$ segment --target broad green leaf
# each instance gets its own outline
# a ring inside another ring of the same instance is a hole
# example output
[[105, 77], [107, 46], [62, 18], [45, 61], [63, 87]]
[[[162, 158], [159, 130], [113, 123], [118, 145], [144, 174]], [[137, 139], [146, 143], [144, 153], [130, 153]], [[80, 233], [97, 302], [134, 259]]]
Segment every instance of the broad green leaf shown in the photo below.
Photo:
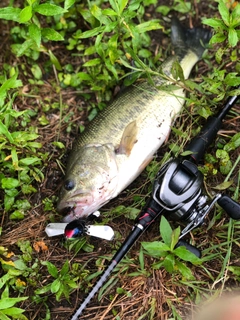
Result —
[[221, 163], [220, 161], [220, 172], [224, 175], [228, 175], [230, 172], [233, 166], [232, 161], [230, 160], [226, 161], [228, 162]]
[[170, 11], [171, 11], [171, 7], [169, 6], [163, 5], [159, 5], [161, 6], [157, 7], [156, 12], [162, 13], [164, 16], [167, 16]]
[[51, 290], [51, 283], [41, 288], [35, 290], [34, 292], [37, 294], [43, 294]]
[[186, 265], [179, 261], [176, 261], [176, 266], [179, 271], [182, 275], [182, 276], [188, 280], [194, 280], [195, 278], [192, 273], [190, 267], [189, 269]]
[[123, 11], [126, 7], [129, 1], [127, 0], [121, 0], [117, 1], [119, 2], [119, 14], [122, 14]]
[[210, 44], [221, 43], [226, 40], [227, 36], [220, 32], [218, 33], [217, 33], [214, 35], [212, 37], [210, 41]]
[[17, 179], [13, 178], [9, 178], [11, 177], [7, 178], [3, 178], [1, 181], [2, 187], [4, 189], [11, 189], [15, 188], [19, 186], [19, 181]]
[[115, 29], [118, 25], [118, 21], [114, 21], [112, 22], [107, 24], [104, 28], [104, 32], [110, 32], [115, 31]]
[[[0, 90], [0, 105], [2, 105], [3, 101], [4, 100], [6, 96], [6, 92], [10, 89], [20, 87], [18, 86], [22, 86], [22, 84], [21, 80], [17, 80], [18, 73], [17, 75], [17, 73], [14, 75], [9, 79], [8, 79], [1, 85]], [[16, 113], [19, 114], [19, 112]]]
[[181, 231], [180, 226], [179, 227], [173, 230], [171, 237], [172, 237], [171, 244], [171, 250], [173, 250], [177, 243], [178, 242]]
[[240, 85], [240, 76], [238, 76], [238, 74], [234, 72], [231, 72], [227, 74], [224, 80], [225, 83], [230, 86], [236, 86]]
[[25, 184], [21, 186], [21, 189], [24, 194], [29, 194], [37, 192], [37, 188], [36, 190], [32, 185], [25, 185]]
[[109, 16], [117, 16], [117, 14], [114, 10], [110, 9], [104, 9], [103, 11], [102, 9], [102, 14]]
[[14, 141], [14, 140], [11, 134], [8, 130], [8, 129], [5, 125], [5, 124], [0, 121], [0, 136], [1, 134], [4, 135], [12, 144]]
[[98, 112], [97, 108], [93, 108], [89, 114], [88, 116], [88, 120], [91, 121], [97, 116]]
[[[24, 319], [28, 320], [27, 319], [26, 317], [22, 315], [24, 318], [21, 317], [21, 315], [25, 310], [20, 308], [14, 307], [10, 307], [12, 308], [8, 308], [2, 311], [5, 315], [13, 316], [13, 319], [17, 319], [19, 320]], [[19, 317], [16, 317], [17, 316]]]
[[[97, 52], [99, 56], [103, 59], [104, 59], [107, 52], [104, 46], [104, 44], [102, 40], [104, 33], [101, 33], [96, 36], [96, 39], [94, 47], [94, 53]], [[85, 52], [87, 51], [86, 49]]]
[[232, 28], [229, 28], [228, 39], [229, 43], [231, 47], [235, 47], [237, 45], [238, 41], [238, 35], [236, 30]]
[[171, 69], [171, 73], [174, 79], [176, 80], [180, 80], [184, 82], [185, 78], [184, 77], [183, 70], [180, 64], [177, 60], [175, 60], [172, 65]]
[[4, 197], [4, 208], [7, 213], [11, 208], [12, 210], [13, 205], [15, 201], [15, 197], [11, 196], [7, 194], [5, 194]]
[[43, 28], [42, 31], [42, 36], [49, 40], [54, 41], [60, 41], [64, 40], [63, 36], [58, 32], [51, 28]]
[[174, 9], [175, 10], [182, 13], [188, 13], [191, 9], [191, 4], [190, 2], [183, 1], [179, 2], [176, 6], [175, 4]]
[[228, 152], [234, 150], [239, 147], [240, 147], [240, 133], [238, 133], [234, 135], [228, 143], [224, 146], [224, 150]]
[[27, 297], [21, 297], [17, 298], [5, 298], [0, 300], [0, 310], [4, 310], [5, 309], [10, 308], [16, 304], [17, 303], [21, 301], [23, 301], [29, 298]]
[[221, 19], [213, 18], [209, 18], [211, 19], [203, 19], [203, 23], [210, 26], [214, 28], [218, 28], [226, 30], [226, 26], [224, 24]]
[[10, 214], [10, 217], [9, 215], [10, 220], [20, 220], [24, 219], [24, 213], [20, 210], [14, 210], [16, 211], [12, 211], [14, 212]]
[[136, 26], [136, 31], [139, 33], [143, 33], [147, 31], [160, 29], [164, 28], [160, 25], [159, 20], [155, 19], [156, 20], [152, 20], [144, 22]]
[[65, 0], [64, 2], [64, 6], [65, 10], [68, 10], [74, 3], [75, 5], [76, 0]]
[[160, 226], [160, 233], [165, 244], [169, 247], [171, 246], [172, 236], [172, 229], [167, 219], [163, 216], [161, 217]]
[[[138, 0], [136, 1], [130, 1], [128, 5], [128, 11], [133, 12], [131, 13], [135, 13], [137, 14], [137, 10], [138, 10], [141, 4], [141, 0], [140, 1]], [[135, 17], [136, 15], [132, 16]]]
[[109, 60], [106, 60], [105, 62], [106, 66], [108, 69], [109, 70], [112, 72], [116, 80], [117, 78], [118, 80], [118, 75], [116, 70], [114, 66], [111, 64]]
[[229, 266], [227, 269], [233, 273], [234, 275], [239, 276], [240, 276], [240, 267], [238, 266]]
[[20, 164], [28, 166], [33, 164], [40, 163], [41, 161], [41, 159], [37, 157], [25, 157], [27, 158], [20, 159], [19, 162]]
[[190, 262], [193, 264], [201, 264], [202, 262], [202, 260], [200, 259], [194, 254], [188, 250], [184, 246], [180, 246], [173, 251], [175, 255], [182, 259], [182, 260]]
[[219, 63], [220, 64], [222, 60], [222, 58], [225, 52], [225, 49], [221, 47], [219, 47], [215, 55], [215, 56], [217, 63]]
[[51, 262], [47, 261], [43, 261], [45, 262], [42, 262], [42, 264], [47, 266], [48, 271], [54, 278], [58, 278], [58, 270], [55, 265], [54, 266]]
[[151, 57], [152, 54], [151, 51], [150, 51], [146, 49], [140, 49], [138, 52], [139, 56], [143, 58], [147, 58]]
[[118, 44], [118, 39], [119, 35], [118, 34], [114, 34], [116, 35], [111, 36], [108, 42], [108, 45], [111, 47], [116, 49]]
[[65, 145], [61, 142], [59, 141], [55, 141], [51, 143], [53, 144], [51, 145], [53, 145], [60, 149], [65, 149]]
[[158, 241], [154, 241], [152, 242], [143, 242], [141, 243], [143, 247], [147, 252], [150, 256], [156, 257], [160, 257], [165, 256], [168, 251], [170, 251], [170, 247], [165, 244], [165, 243]]
[[173, 254], [169, 254], [164, 258], [163, 265], [167, 271], [167, 272], [172, 273], [174, 270], [175, 259]]
[[218, 9], [224, 22], [227, 26], [229, 26], [230, 18], [229, 10], [226, 5], [226, 1], [220, 0], [219, 2]]
[[0, 309], [0, 319], [3, 320], [12, 320], [7, 316], [6, 316]]
[[5, 189], [5, 193], [10, 196], [12, 197], [16, 197], [19, 193], [20, 192], [16, 189]]
[[99, 65], [101, 63], [101, 59], [100, 58], [96, 58], [91, 60], [90, 60], [83, 64], [84, 67], [87, 67]]
[[[91, 55], [99, 51], [97, 51], [98, 49], [100, 45], [101, 47], [101, 43], [98, 43], [96, 40], [95, 45], [91, 46], [89, 46], [89, 47], [85, 49], [84, 54], [85, 55]], [[102, 36], [102, 34], [101, 34], [96, 37], [98, 38], [100, 36]]]
[[14, 143], [24, 142], [34, 140], [38, 138], [39, 136], [38, 134], [26, 132], [24, 131], [16, 131], [12, 133], [12, 136], [14, 140]]
[[92, 29], [98, 26], [99, 22], [96, 19], [91, 13], [89, 9], [85, 9], [79, 8], [78, 10], [81, 15], [83, 16], [84, 20], [85, 20], [91, 25]]
[[28, 141], [27, 146], [35, 149], [36, 148], [41, 148], [42, 146], [42, 144], [38, 142], [29, 142]]
[[3, 7], [5, 8], [0, 8], [0, 19], [10, 20], [14, 21], [19, 22], [19, 15], [21, 11], [21, 9], [19, 8], [7, 7]]
[[45, 4], [41, 4], [34, 7], [34, 11], [39, 13], [40, 14], [47, 16], [51, 16], [63, 14], [63, 13], [67, 12], [67, 10], [56, 5], [48, 3], [43, 3]]
[[70, 280], [66, 280], [65, 283], [71, 288], [77, 288], [78, 287], [77, 283], [73, 280], [69, 279]]
[[17, 87], [16, 83], [15, 85], [16, 81], [20, 81], [15, 79], [17, 78], [17, 77], [16, 73], [12, 78], [8, 79], [1, 85], [0, 90], [0, 95], [1, 95], [7, 91], [8, 90], [12, 88]]
[[84, 72], [81, 72], [77, 73], [77, 76], [82, 80], [91, 81], [92, 79], [90, 75]]
[[51, 50], [47, 51], [49, 52], [50, 59], [51, 61], [58, 71], [61, 71], [62, 69], [61, 65], [59, 61], [55, 55], [53, 54]]
[[31, 71], [35, 79], [39, 80], [42, 79], [42, 73], [41, 69], [38, 64], [33, 64], [31, 68]]
[[91, 12], [94, 17], [98, 20], [99, 20], [101, 24], [105, 24], [106, 25], [111, 22], [110, 21], [109, 18], [102, 14], [102, 9], [100, 8], [95, 4], [91, 7]]
[[41, 43], [41, 30], [37, 25], [32, 23], [32, 24], [29, 25], [29, 34], [31, 38], [31, 39], [35, 41], [38, 48], [40, 47]]
[[60, 272], [61, 275], [65, 275], [68, 274], [69, 268], [69, 262], [70, 261], [66, 260]]
[[216, 152], [216, 157], [221, 160], [221, 161], [226, 163], [229, 159], [229, 155], [227, 151], [225, 150], [218, 149]]
[[11, 46], [13, 50], [17, 57], [20, 57], [21, 56], [29, 49], [34, 45], [34, 41], [31, 39], [27, 39], [29, 40], [25, 40], [22, 44], [14, 44]]
[[233, 183], [235, 181], [231, 180], [230, 181], [226, 181], [220, 184], [219, 184], [215, 187], [213, 187], [213, 189], [220, 190], [225, 190], [229, 188]]
[[118, 4], [116, 0], [109, 0], [109, 2], [112, 8], [117, 14], [118, 16], [119, 14], [119, 8]]
[[58, 279], [56, 279], [56, 281], [55, 279], [51, 285], [51, 292], [54, 293], [58, 292], [61, 286], [61, 281]]
[[29, 5], [33, 5], [37, 0], [27, 0], [27, 2]]
[[22, 271], [27, 270], [28, 270], [28, 268], [24, 261], [22, 259], [18, 259], [14, 261], [14, 265], [17, 270], [21, 270], [19, 272], [23, 273], [22, 272]]
[[100, 26], [102, 27], [97, 27], [91, 30], [86, 31], [82, 33], [79, 37], [80, 38], [86, 38], [93, 37], [97, 35], [105, 30], [105, 26]]
[[32, 17], [32, 6], [27, 6], [23, 9], [22, 9], [19, 15], [19, 22], [21, 23], [25, 23], [29, 21]]
[[238, 4], [237, 4], [232, 12], [232, 16], [231, 27], [235, 28], [240, 25], [240, 4], [238, 1]]
[[1, 275], [0, 282], [0, 289], [2, 289], [5, 284], [12, 278], [15, 276], [11, 275], [9, 272], [7, 273], [2, 276]]

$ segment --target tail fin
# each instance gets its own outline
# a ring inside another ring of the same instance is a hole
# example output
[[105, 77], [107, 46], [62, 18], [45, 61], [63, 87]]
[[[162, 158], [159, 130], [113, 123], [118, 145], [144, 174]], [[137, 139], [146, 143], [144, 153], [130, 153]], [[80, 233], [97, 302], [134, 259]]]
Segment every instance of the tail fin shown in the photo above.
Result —
[[212, 35], [210, 31], [206, 29], [201, 28], [197, 28], [189, 29], [183, 27], [180, 22], [175, 16], [172, 20], [171, 29], [171, 37], [172, 43], [176, 53], [179, 57], [183, 57], [189, 49], [193, 51], [197, 56], [200, 60], [204, 51]]

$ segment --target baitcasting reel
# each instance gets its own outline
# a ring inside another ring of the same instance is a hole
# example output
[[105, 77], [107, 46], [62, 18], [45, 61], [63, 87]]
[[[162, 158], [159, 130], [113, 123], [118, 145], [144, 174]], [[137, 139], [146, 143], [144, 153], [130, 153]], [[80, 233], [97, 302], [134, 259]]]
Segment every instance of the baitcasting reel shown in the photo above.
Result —
[[157, 175], [153, 188], [153, 199], [163, 208], [167, 211], [166, 215], [166, 219], [178, 221], [181, 220], [189, 223], [181, 233], [180, 238], [184, 237], [189, 232], [202, 224], [206, 216], [210, 211], [216, 202], [222, 207], [231, 218], [236, 219], [240, 219], [240, 205], [232, 199], [226, 195], [217, 194], [209, 204], [208, 201], [208, 197], [203, 195], [203, 175], [199, 170], [196, 164], [189, 160], [185, 159], [174, 159], [167, 162], [160, 170]]

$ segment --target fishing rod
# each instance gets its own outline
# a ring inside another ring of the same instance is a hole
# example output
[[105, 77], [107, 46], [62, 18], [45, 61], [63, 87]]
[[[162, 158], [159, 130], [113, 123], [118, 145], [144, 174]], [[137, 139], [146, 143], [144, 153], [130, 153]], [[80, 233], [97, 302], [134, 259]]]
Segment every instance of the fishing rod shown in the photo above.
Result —
[[[186, 149], [189, 155], [171, 159], [162, 166], [157, 174], [153, 185], [152, 194], [136, 219], [133, 229], [120, 247], [99, 279], [85, 299], [69, 320], [78, 320], [80, 316], [90, 301], [106, 281], [113, 270], [141, 235], [159, 216], [164, 215], [167, 219], [172, 220], [186, 222], [186, 227], [182, 230], [176, 247], [183, 246], [200, 258], [201, 253], [198, 249], [182, 239], [188, 233], [202, 224], [206, 216], [217, 202], [227, 213], [232, 219], [240, 219], [240, 205], [228, 196], [223, 194], [218, 194], [210, 201], [203, 193], [203, 175], [199, 170], [197, 166], [198, 162], [202, 159], [204, 154], [215, 138], [222, 125], [222, 121], [240, 96], [236, 95], [228, 99], [222, 110], [215, 116], [209, 118], [199, 134], [190, 142]], [[65, 236], [81, 234], [87, 233], [88, 227], [81, 223], [79, 229], [77, 220], [68, 224], [64, 224], [65, 231]], [[72, 229], [81, 230], [77, 232], [71, 232]], [[89, 222], [85, 221], [86, 225]]]

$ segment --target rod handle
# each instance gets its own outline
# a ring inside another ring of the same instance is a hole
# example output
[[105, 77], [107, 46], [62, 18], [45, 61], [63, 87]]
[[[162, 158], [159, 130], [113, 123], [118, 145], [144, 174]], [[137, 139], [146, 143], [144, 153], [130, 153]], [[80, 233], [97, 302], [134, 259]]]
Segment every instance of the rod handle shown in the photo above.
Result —
[[193, 138], [185, 150], [190, 151], [193, 153], [190, 155], [192, 159], [193, 158], [195, 163], [198, 163], [203, 157], [205, 153], [207, 148], [211, 145], [215, 138], [218, 132], [222, 125], [222, 120], [219, 118], [214, 117], [210, 117], [207, 121], [206, 124], [198, 135], [194, 138]]

